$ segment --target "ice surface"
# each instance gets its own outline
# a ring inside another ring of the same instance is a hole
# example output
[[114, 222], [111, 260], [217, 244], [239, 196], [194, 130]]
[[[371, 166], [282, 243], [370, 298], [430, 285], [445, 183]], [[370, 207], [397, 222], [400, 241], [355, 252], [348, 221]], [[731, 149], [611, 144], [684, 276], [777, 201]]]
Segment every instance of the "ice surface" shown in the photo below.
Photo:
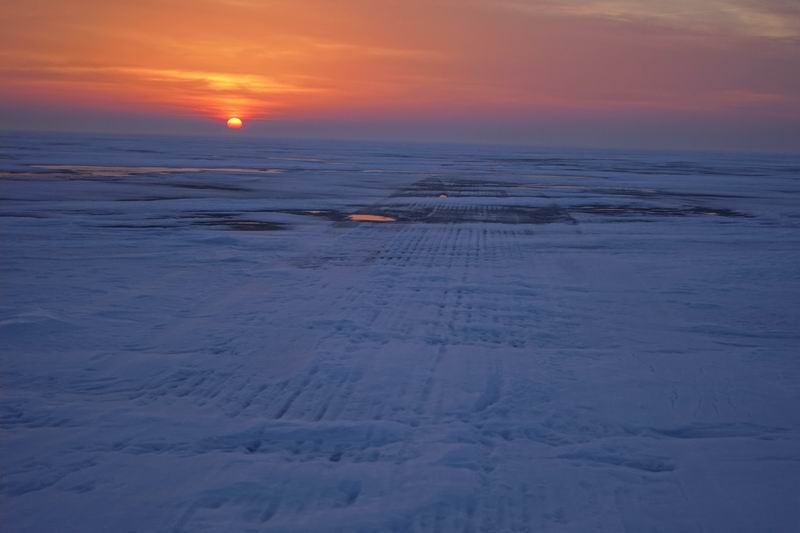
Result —
[[453, 532], [800, 532], [800, 159], [787, 157], [549, 150], [491, 147], [359, 144], [231, 139], [66, 136], [18, 134], [2, 138], [0, 185], [0, 359], [2, 365], [0, 527], [5, 532]]

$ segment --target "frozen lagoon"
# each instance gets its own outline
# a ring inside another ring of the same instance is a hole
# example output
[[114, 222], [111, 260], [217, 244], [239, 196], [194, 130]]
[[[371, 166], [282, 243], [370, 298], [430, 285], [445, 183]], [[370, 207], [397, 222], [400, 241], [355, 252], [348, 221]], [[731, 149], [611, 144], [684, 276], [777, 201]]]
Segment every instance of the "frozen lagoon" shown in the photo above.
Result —
[[110, 137], [5, 134], [0, 154], [0, 359], [3, 369], [0, 402], [0, 512], [3, 532], [528, 532], [792, 532], [800, 530], [800, 161], [789, 157], [540, 150], [518, 148], [327, 143], [234, 139]]

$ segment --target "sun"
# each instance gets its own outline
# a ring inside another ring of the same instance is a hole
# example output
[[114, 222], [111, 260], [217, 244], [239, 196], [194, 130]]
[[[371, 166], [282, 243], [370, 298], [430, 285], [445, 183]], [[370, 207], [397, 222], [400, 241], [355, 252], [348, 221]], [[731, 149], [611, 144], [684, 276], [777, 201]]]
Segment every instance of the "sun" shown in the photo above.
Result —
[[239, 129], [243, 127], [243, 121], [237, 117], [232, 117], [227, 120], [227, 127], [231, 129]]

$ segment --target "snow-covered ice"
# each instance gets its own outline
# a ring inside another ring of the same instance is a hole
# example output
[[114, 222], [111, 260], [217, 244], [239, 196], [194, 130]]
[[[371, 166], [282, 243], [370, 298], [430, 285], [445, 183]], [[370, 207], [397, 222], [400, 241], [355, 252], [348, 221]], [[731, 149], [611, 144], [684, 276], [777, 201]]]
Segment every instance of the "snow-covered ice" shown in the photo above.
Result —
[[501, 147], [397, 145], [194, 138], [116, 137], [8, 134], [0, 151], [0, 361], [2, 365], [0, 527], [5, 532], [651, 532], [794, 532], [800, 529], [800, 161], [791, 157], [548, 150]]

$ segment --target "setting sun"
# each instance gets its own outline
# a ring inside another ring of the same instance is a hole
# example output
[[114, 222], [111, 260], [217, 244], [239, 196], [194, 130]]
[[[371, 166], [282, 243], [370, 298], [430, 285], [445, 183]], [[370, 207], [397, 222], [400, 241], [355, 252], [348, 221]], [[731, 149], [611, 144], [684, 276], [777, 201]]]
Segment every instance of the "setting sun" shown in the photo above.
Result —
[[233, 117], [227, 120], [227, 127], [231, 129], [239, 129], [243, 127], [243, 123], [242, 120], [236, 117]]

